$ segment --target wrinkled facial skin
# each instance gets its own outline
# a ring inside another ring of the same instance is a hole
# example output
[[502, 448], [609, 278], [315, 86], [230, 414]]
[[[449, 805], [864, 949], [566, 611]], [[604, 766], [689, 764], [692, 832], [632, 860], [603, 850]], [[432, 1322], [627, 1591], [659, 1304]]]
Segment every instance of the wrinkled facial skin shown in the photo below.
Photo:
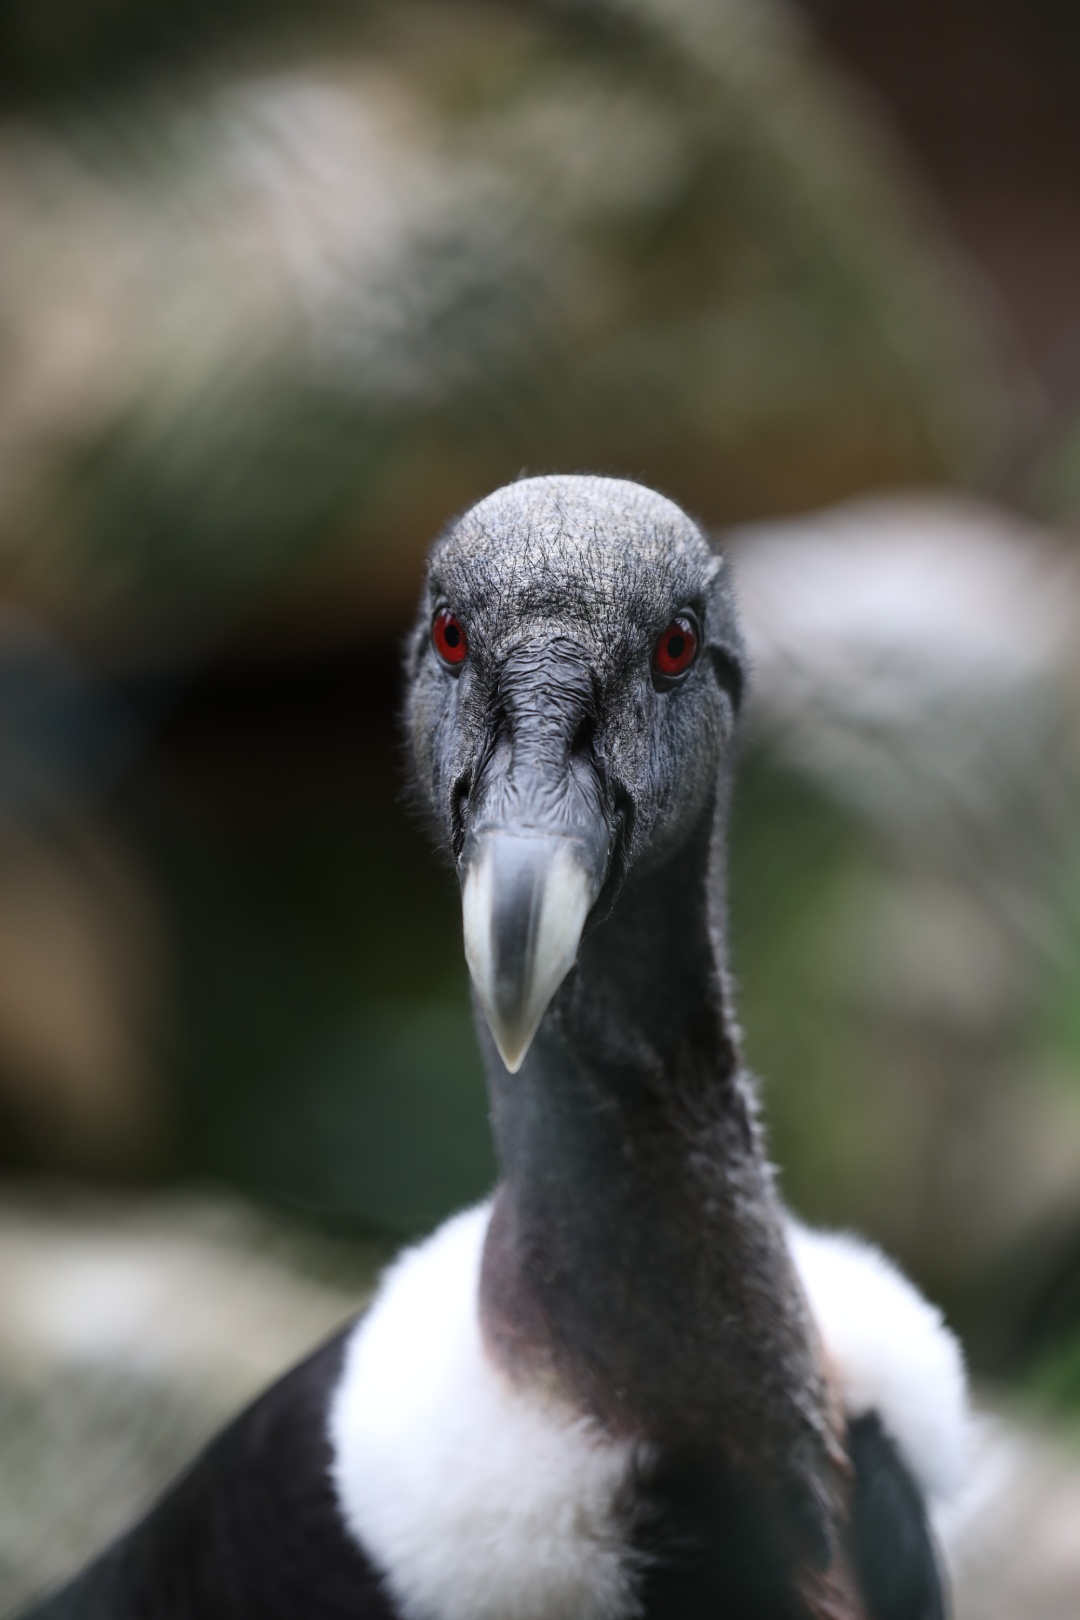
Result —
[[[691, 520], [671, 502], [639, 485], [604, 477], [560, 476], [524, 480], [494, 492], [452, 525], [432, 550], [424, 595], [408, 651], [410, 699], [407, 719], [417, 785], [460, 872], [482, 825], [593, 839], [607, 903], [628, 869], [647, 870], [674, 848], [712, 802], [720, 761], [730, 738], [741, 688], [743, 659], [725, 568]], [[702, 628], [698, 656], [682, 679], [669, 683], [656, 673], [653, 656], [657, 638], [674, 617], [689, 609]], [[431, 644], [432, 617], [444, 608], [458, 617], [468, 637], [468, 657], [451, 671]]]

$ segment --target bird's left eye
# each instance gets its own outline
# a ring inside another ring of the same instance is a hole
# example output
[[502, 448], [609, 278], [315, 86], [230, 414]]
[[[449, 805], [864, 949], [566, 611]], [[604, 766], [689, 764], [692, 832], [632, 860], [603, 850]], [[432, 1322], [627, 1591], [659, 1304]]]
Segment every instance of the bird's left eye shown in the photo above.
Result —
[[699, 634], [695, 624], [688, 615], [679, 615], [670, 622], [657, 640], [654, 651], [654, 664], [658, 674], [667, 679], [673, 679], [685, 673], [691, 666], [696, 656], [699, 643]]
[[436, 651], [444, 663], [451, 667], [461, 666], [469, 652], [468, 641], [464, 627], [454, 614], [446, 610], [442, 610], [436, 614], [432, 624], [432, 640]]

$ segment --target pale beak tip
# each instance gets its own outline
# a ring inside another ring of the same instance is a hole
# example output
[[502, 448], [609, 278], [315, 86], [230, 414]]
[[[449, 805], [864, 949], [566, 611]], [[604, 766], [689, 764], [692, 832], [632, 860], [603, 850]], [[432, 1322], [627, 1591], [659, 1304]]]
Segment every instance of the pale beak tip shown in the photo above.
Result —
[[472, 980], [489, 1029], [504, 1066], [510, 1074], [516, 1074], [522, 1066], [548, 1005], [570, 964], [565, 967], [556, 982], [552, 982], [553, 975], [549, 975], [547, 983], [540, 986], [531, 985], [532, 994], [525, 993], [520, 1004], [502, 1007], [492, 993], [492, 983], [487, 958], [482, 955], [477, 960], [469, 959]]
[[510, 1074], [515, 1074], [520, 1070], [532, 1041], [532, 1033], [523, 1041], [504, 1042], [500, 1037], [490, 1019], [489, 1023], [496, 1046], [505, 1067]]

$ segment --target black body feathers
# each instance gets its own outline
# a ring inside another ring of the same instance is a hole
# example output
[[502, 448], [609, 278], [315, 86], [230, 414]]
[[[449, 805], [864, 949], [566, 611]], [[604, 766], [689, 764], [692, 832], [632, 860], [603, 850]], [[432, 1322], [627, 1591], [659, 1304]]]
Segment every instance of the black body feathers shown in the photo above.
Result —
[[855, 1486], [852, 1502], [852, 1538], [857, 1568], [871, 1620], [946, 1620], [947, 1609], [938, 1557], [923, 1498], [911, 1474], [875, 1412], [870, 1412], [849, 1423], [847, 1444], [855, 1469]]

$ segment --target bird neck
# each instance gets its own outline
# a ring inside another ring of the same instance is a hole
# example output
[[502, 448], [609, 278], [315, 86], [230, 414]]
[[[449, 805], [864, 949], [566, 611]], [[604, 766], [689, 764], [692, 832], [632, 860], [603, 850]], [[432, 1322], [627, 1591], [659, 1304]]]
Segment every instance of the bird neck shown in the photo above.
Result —
[[715, 1456], [727, 1470], [782, 1484], [817, 1512], [827, 1488], [830, 1425], [805, 1308], [789, 1259], [777, 1197], [761, 1141], [752, 1084], [740, 1065], [725, 976], [722, 906], [723, 804], [718, 802], [669, 861], [627, 882], [610, 916], [590, 931], [518, 1074], [508, 1075], [487, 1043], [495, 1138], [501, 1171], [481, 1274], [481, 1314], [488, 1348], [514, 1379], [553, 1385], [613, 1433], [641, 1439], [662, 1452]]

